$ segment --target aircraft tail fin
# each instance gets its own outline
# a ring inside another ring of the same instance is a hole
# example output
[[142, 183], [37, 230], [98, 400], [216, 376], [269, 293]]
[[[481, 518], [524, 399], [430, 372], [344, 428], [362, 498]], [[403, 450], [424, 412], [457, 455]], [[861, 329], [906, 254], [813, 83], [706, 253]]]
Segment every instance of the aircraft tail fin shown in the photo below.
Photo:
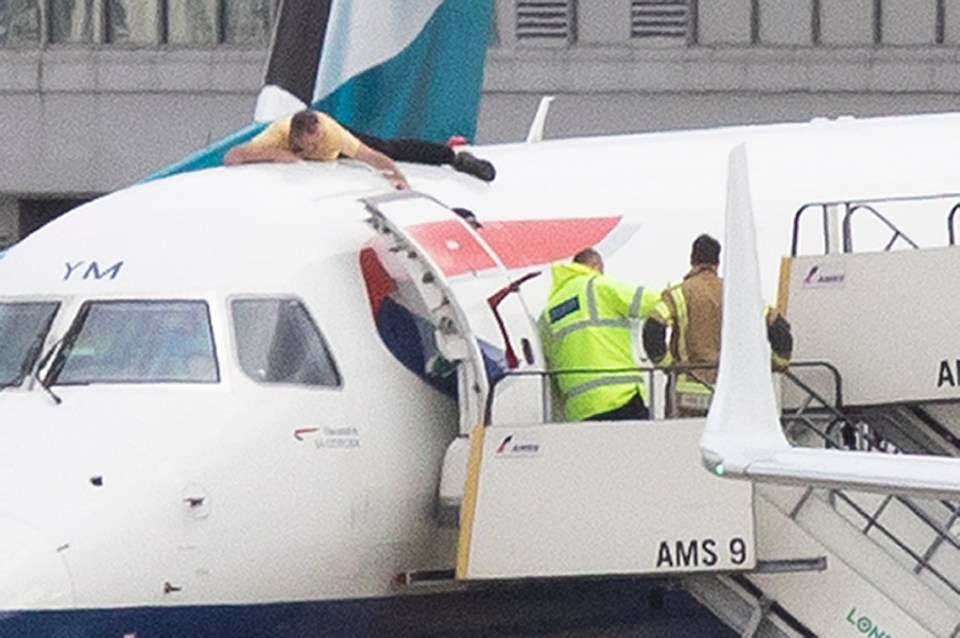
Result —
[[273, 36], [264, 83], [257, 100], [254, 116], [255, 122], [268, 122], [306, 108], [312, 101], [317, 78], [318, 67], [325, 45], [333, 0], [284, 0], [281, 4]]
[[312, 105], [349, 126], [370, 134], [387, 137], [411, 137], [443, 143], [456, 134], [470, 140], [474, 137], [487, 46], [491, 32], [493, 0], [423, 0], [413, 3], [402, 0], [380, 0], [376, 2], [340, 1], [334, 3]]
[[228, 149], [253, 137], [270, 122], [308, 106], [325, 111], [347, 126], [375, 136], [416, 138], [444, 143], [455, 134], [470, 140], [474, 137], [494, 0], [425, 0], [410, 2], [403, 0], [284, 0], [280, 7], [263, 86], [257, 100], [254, 123], [147, 177], [144, 181], [221, 165]]
[[782, 431], [770, 370], [770, 354], [767, 340], [748, 177], [746, 148], [741, 144], [730, 153], [726, 220], [722, 344], [716, 390], [699, 445], [704, 465], [719, 475], [782, 483], [856, 489], [954, 499], [960, 496], [960, 459], [934, 456], [791, 447]]

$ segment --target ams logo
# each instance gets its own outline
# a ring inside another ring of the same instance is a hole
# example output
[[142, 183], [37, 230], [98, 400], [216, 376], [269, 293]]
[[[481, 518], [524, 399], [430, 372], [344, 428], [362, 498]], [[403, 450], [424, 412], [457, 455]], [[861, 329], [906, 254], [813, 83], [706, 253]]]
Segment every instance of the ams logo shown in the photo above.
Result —
[[505, 437], [498, 445], [495, 449], [495, 457], [500, 458], [522, 456], [535, 456], [539, 455], [541, 451], [541, 447], [539, 443], [531, 442], [518, 442], [514, 440], [514, 436], [512, 434]]

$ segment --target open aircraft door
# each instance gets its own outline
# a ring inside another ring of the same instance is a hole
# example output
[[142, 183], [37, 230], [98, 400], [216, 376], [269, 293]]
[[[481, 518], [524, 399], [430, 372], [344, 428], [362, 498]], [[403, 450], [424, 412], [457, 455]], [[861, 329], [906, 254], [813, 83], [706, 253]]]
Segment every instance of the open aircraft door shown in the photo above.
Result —
[[[542, 350], [534, 321], [520, 293], [521, 284], [540, 273], [539, 267], [510, 271], [474, 224], [433, 198], [416, 192], [400, 192], [363, 200], [378, 234], [373, 249], [391, 281], [407, 291], [404, 302], [420, 321], [426, 321], [432, 333], [422, 339], [436, 352], [424, 355], [429, 367], [444, 367], [456, 370], [460, 413], [460, 433], [465, 436], [478, 424], [483, 422], [491, 386], [509, 371], [543, 371]], [[499, 392], [501, 408], [521, 421], [542, 422], [548, 406], [542, 375], [522, 375], [501, 380]]]

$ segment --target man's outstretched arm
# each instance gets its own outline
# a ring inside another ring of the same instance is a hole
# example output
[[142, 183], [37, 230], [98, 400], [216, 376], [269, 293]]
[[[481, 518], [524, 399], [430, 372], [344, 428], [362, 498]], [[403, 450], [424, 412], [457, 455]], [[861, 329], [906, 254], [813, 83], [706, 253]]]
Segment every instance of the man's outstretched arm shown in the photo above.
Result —
[[292, 163], [303, 161], [299, 156], [286, 149], [269, 146], [255, 145], [248, 142], [233, 147], [226, 154], [224, 158], [225, 165], [233, 165], [247, 163], [265, 162]]
[[405, 190], [409, 188], [405, 178], [392, 159], [382, 153], [371, 148], [365, 144], [361, 143], [357, 152], [354, 157], [358, 160], [362, 161], [384, 174], [385, 176], [397, 190]]

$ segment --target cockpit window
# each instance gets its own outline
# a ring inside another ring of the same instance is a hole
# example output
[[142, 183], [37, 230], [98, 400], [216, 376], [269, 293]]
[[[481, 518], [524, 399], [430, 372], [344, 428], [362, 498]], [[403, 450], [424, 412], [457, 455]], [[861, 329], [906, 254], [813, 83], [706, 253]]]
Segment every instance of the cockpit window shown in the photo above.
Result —
[[242, 368], [247, 375], [259, 382], [266, 383], [283, 383], [316, 386], [338, 387], [341, 381], [331, 354], [318, 328], [301, 302], [293, 299], [244, 299], [232, 301], [232, 307], [239, 360]]
[[0, 387], [20, 385], [31, 369], [40, 353], [44, 341], [59, 306], [59, 302], [1, 302], [0, 307]]
[[101, 301], [84, 303], [65, 339], [64, 345], [52, 365], [48, 384], [179, 382], [213, 383], [219, 381], [219, 376], [207, 303], [200, 301], [170, 301], [137, 300], [133, 301]]

